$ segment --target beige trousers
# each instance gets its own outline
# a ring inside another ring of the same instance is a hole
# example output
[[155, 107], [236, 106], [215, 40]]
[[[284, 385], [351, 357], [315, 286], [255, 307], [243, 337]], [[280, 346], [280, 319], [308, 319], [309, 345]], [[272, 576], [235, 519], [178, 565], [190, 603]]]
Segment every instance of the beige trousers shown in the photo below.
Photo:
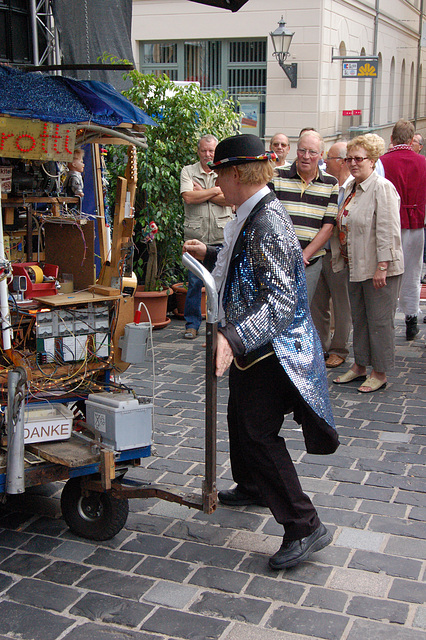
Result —
[[402, 275], [387, 277], [386, 286], [376, 290], [373, 286], [373, 279], [360, 282], [349, 282], [349, 295], [352, 313], [353, 327], [353, 347], [356, 364], [363, 367], [372, 366], [376, 372], [385, 372], [394, 366], [395, 341], [395, 328], [394, 321]]

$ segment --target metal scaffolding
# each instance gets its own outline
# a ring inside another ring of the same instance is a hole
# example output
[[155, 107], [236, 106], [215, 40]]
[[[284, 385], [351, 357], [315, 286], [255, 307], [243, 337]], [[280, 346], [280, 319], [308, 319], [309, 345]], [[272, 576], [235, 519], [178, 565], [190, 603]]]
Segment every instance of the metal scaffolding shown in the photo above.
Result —
[[[55, 24], [53, 12], [53, 0], [30, 0], [31, 34], [32, 40], [33, 62], [35, 66], [46, 64], [60, 64], [61, 60], [61, 56], [59, 42], [59, 34]], [[40, 41], [45, 42], [44, 50], [40, 51], [39, 45]], [[40, 34], [43, 37], [39, 38]]]

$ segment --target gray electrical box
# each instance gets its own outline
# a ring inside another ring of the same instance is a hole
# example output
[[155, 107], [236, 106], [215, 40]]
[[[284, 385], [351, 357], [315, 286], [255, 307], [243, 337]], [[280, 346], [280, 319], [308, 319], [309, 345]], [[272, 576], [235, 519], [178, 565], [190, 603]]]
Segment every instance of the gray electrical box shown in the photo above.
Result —
[[119, 340], [119, 346], [122, 350], [121, 358], [124, 362], [132, 364], [142, 364], [145, 360], [146, 354], [147, 342], [151, 326], [149, 322], [135, 323], [126, 324], [124, 336], [121, 336]]

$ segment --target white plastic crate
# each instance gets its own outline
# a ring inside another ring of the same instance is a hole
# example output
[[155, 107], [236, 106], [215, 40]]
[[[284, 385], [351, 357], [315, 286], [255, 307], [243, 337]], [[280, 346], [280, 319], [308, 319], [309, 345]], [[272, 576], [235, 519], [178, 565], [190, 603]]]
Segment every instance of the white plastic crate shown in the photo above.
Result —
[[59, 404], [54, 404], [48, 405], [44, 403], [40, 404], [27, 405], [24, 412], [24, 444], [51, 441], [65, 440], [70, 438], [72, 432], [73, 414], [65, 405]]

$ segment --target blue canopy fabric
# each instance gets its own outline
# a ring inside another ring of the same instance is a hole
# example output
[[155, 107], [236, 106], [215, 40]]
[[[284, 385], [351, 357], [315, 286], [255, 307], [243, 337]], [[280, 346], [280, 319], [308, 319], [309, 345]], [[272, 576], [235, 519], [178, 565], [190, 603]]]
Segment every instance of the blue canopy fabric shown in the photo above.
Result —
[[81, 81], [66, 77], [46, 75], [39, 72], [25, 72], [6, 66], [0, 66], [0, 113], [23, 118], [33, 118], [58, 123], [78, 123], [89, 122], [106, 127], [115, 127], [122, 123], [149, 125], [156, 126], [155, 122], [144, 112], [115, 90], [112, 85], [97, 81]]

